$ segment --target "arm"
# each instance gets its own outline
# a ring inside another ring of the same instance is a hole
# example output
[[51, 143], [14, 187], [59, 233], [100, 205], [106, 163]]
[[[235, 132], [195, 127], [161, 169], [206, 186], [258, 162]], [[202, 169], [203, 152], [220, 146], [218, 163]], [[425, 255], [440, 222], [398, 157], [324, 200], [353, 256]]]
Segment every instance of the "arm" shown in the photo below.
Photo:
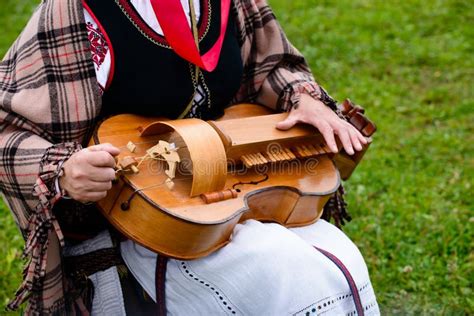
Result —
[[[15, 309], [30, 296], [31, 289], [38, 286], [45, 275], [50, 275], [50, 286], [55, 289], [55, 294], [37, 291], [30, 298], [43, 303], [43, 308], [37, 312], [43, 312], [63, 296], [64, 290], [60, 278], [56, 278], [57, 273], [61, 274], [58, 260], [51, 259], [59, 257], [61, 234], [53, 220], [51, 209], [58, 197], [53, 188], [52, 176], [56, 164], [48, 159], [43, 160], [48, 150], [55, 151], [53, 145], [55, 141], [52, 131], [41, 119], [48, 116], [48, 109], [51, 105], [47, 100], [49, 93], [47, 85], [41, 84], [45, 76], [42, 70], [41, 52], [35, 45], [34, 36], [36, 35], [43, 6], [41, 4], [20, 36], [11, 47], [0, 65], [0, 187], [3, 199], [10, 209], [23, 236], [26, 240], [24, 254], [30, 258], [23, 282], [9, 308]], [[57, 163], [64, 161], [71, 152], [80, 147], [77, 143], [65, 144], [64, 151], [58, 150], [55, 156]], [[50, 299], [43, 299], [47, 294]]]
[[[2, 107], [0, 111], [0, 151], [1, 155], [0, 166], [0, 185], [4, 201], [9, 207], [26, 241], [24, 254], [30, 258], [26, 275], [19, 291], [9, 307], [16, 308], [28, 297], [31, 287], [39, 282], [43, 275], [49, 275], [51, 279], [56, 280], [52, 285], [57, 291], [49, 299], [44, 302], [46, 308], [64, 294], [60, 278], [56, 279], [53, 273], [61, 273], [58, 269], [59, 261], [50, 258], [59, 258], [59, 251], [62, 235], [52, 214], [52, 207], [59, 197], [58, 193], [54, 189], [54, 178], [58, 165], [80, 146], [75, 143], [66, 143], [54, 146], [52, 142], [41, 136], [42, 132], [38, 126], [30, 124], [23, 118], [11, 112], [7, 112], [4, 106], [6, 100], [2, 99]], [[31, 296], [41, 300], [43, 295]], [[46, 260], [49, 256], [50, 260]]]
[[[46, 291], [35, 299], [43, 299], [44, 309], [50, 301], [52, 305], [63, 296], [62, 279], [54, 275], [62, 272], [58, 269], [59, 261], [59, 250], [63, 243], [61, 230], [53, 214], [52, 209], [55, 203], [63, 196], [56, 186], [56, 181], [63, 168], [71, 175], [60, 177], [64, 182], [64, 187], [71, 189], [70, 195], [78, 200], [89, 201], [94, 201], [102, 197], [111, 184], [110, 180], [116, 176], [109, 164], [115, 165], [114, 160], [110, 154], [118, 154], [118, 149], [106, 144], [87, 149], [81, 150], [81, 146], [75, 142], [70, 142], [54, 144], [31, 131], [32, 126], [20, 124], [25, 121], [18, 117], [12, 120], [16, 115], [12, 113], [8, 113], [2, 108], [0, 112], [0, 150], [1, 154], [0, 167], [0, 186], [4, 200], [8, 205], [26, 241], [24, 255], [31, 257], [28, 267], [26, 276], [16, 297], [9, 305], [13, 310], [26, 299], [31, 286], [35, 285], [43, 279], [50, 279], [48, 286], [56, 289], [53, 293]], [[91, 176], [96, 183], [91, 185]], [[105, 165], [110, 168], [101, 168]]]
[[64, 294], [67, 290], [63, 284], [60, 254], [62, 233], [51, 210], [61, 195], [56, 186], [56, 180], [61, 173], [62, 167], [66, 168], [69, 158], [84, 151], [80, 145], [85, 142], [100, 110], [100, 96], [91, 59], [88, 39], [84, 26], [83, 8], [80, 1], [52, 1], [41, 3], [22, 32], [0, 64], [0, 187], [4, 200], [8, 205], [26, 241], [24, 255], [29, 258], [23, 282], [9, 308], [14, 309], [28, 299], [30, 303], [25, 313], [61, 313], [65, 308]]
[[336, 102], [315, 82], [310, 70], [303, 56], [289, 41], [277, 21], [271, 9], [265, 0], [240, 0], [235, 2], [235, 13], [237, 20], [242, 59], [244, 63], [244, 75], [241, 87], [236, 97], [237, 101], [241, 102], [245, 101], [258, 103], [279, 111], [288, 111], [299, 104], [301, 94], [305, 93], [323, 102], [331, 108], [336, 109]]
[[338, 117], [336, 102], [316, 83], [304, 58], [301, 54], [288, 40], [277, 21], [271, 9], [265, 0], [241, 0], [236, 2], [235, 8], [239, 27], [239, 35], [244, 65], [244, 76], [242, 84], [234, 102], [255, 102], [280, 111], [290, 111], [290, 114], [286, 120], [278, 124], [277, 128], [288, 129], [297, 123], [308, 123], [319, 129], [332, 151], [337, 152], [335, 134], [339, 138], [347, 153], [354, 154], [354, 150], [362, 150], [362, 145], [368, 142], [354, 127]]

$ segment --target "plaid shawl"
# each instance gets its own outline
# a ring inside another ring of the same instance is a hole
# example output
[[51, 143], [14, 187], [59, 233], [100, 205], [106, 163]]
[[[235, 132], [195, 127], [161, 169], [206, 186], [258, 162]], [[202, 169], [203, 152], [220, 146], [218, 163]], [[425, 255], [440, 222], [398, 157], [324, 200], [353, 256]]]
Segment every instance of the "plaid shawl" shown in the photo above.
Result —
[[[9, 308], [14, 309], [27, 300], [26, 314], [74, 314], [86, 311], [77, 288], [63, 275], [60, 250], [63, 243], [61, 231], [51, 210], [61, 194], [54, 189], [54, 180], [58, 175], [62, 163], [87, 142], [101, 109], [101, 95], [95, 74], [84, 19], [82, 0], [43, 0], [18, 38], [0, 64], [0, 163], [1, 191], [26, 241], [24, 255], [28, 260], [24, 273], [24, 280]], [[305, 92], [331, 106], [336, 104], [315, 82], [303, 57], [287, 40], [265, 0], [234, 0], [233, 11], [237, 21], [239, 39], [244, 66], [244, 75], [240, 89], [233, 102], [249, 102], [258, 103], [278, 110], [287, 111], [298, 104], [300, 93]]]

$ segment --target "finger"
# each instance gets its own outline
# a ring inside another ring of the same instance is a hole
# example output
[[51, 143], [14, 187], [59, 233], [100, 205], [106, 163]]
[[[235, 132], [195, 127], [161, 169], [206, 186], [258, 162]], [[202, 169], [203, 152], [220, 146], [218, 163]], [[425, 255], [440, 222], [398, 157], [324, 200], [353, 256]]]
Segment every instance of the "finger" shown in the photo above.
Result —
[[347, 125], [350, 130], [354, 131], [356, 134], [358, 138], [360, 143], [365, 145], [366, 144], [368, 143], [367, 139], [362, 135], [360, 131], [351, 124], [348, 122], [344, 121], [345, 125]]
[[359, 135], [357, 135], [361, 143], [361, 144], [365, 145], [369, 143], [367, 142], [369, 142], [367, 138], [365, 137], [360, 133], [357, 134]]
[[352, 128], [356, 134], [358, 139], [360, 143], [364, 145], [368, 143], [368, 141], [362, 134], [359, 130], [351, 125]]
[[89, 162], [92, 166], [101, 167], [108, 167], [112, 168], [115, 167], [116, 162], [112, 155], [106, 151], [93, 151], [88, 153], [87, 158], [88, 164]]
[[83, 203], [92, 202], [96, 202], [106, 197], [107, 193], [106, 191], [101, 191], [103, 192], [89, 192], [82, 195], [75, 200], [77, 200]]
[[290, 114], [285, 120], [281, 121], [276, 124], [276, 128], [282, 130], [287, 130], [291, 128], [298, 123], [298, 120], [294, 116]]
[[88, 179], [92, 181], [101, 182], [105, 182], [115, 180], [115, 175], [116, 177], [115, 171], [113, 168], [105, 167], [100, 168], [98, 167], [93, 167], [89, 170], [91, 171], [88, 173]]
[[91, 193], [95, 192], [98, 193], [110, 190], [112, 187], [112, 183], [111, 181], [99, 182], [93, 181], [89, 181], [85, 186], [85, 188], [86, 192]]
[[120, 152], [120, 149], [116, 147], [109, 143], [104, 143], [102, 144], [94, 145], [87, 148], [91, 151], [105, 151], [109, 153], [109, 154], [113, 156], [117, 156]]
[[335, 130], [345, 150], [349, 155], [353, 155], [355, 153], [354, 152], [351, 141], [350, 135], [347, 129], [342, 125], [341, 125]]
[[334, 134], [334, 130], [332, 128], [327, 122], [314, 119], [311, 122], [312, 125], [316, 127], [323, 136], [325, 141], [327, 145], [333, 153], [337, 153], [338, 152], [338, 148], [336, 142]]
[[349, 130], [350, 140], [351, 138], [352, 147], [357, 151], [361, 151], [362, 149], [363, 148], [359, 138], [358, 134], [356, 130]]

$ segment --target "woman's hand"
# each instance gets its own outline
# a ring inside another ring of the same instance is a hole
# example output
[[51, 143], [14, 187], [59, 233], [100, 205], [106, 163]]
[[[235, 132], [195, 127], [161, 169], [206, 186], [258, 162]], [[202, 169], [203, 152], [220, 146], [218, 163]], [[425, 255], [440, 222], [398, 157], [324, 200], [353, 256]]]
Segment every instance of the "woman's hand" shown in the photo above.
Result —
[[61, 188], [65, 190], [72, 199], [85, 203], [98, 201], [106, 196], [107, 192], [112, 186], [112, 182], [115, 178], [115, 172], [114, 168], [115, 164], [114, 156], [117, 156], [121, 151], [110, 144], [101, 144], [86, 148], [72, 155], [63, 165], [64, 174], [60, 177], [59, 181]]
[[310, 124], [317, 128], [323, 136], [327, 144], [332, 152], [337, 153], [338, 149], [334, 135], [337, 135], [345, 150], [350, 155], [354, 155], [354, 150], [359, 151], [363, 150], [363, 146], [369, 142], [356, 128], [349, 123], [339, 118], [332, 110], [319, 100], [315, 100], [310, 95], [302, 94], [298, 108], [291, 111], [287, 118], [276, 125], [277, 129], [285, 130], [289, 129], [298, 123], [305, 123]]

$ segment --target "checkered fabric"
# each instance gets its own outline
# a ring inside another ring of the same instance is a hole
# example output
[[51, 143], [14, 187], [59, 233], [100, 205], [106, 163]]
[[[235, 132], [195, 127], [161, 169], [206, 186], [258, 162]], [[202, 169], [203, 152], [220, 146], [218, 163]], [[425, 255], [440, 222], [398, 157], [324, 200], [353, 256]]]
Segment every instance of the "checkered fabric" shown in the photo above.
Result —
[[[81, 298], [83, 293], [62, 274], [60, 249], [62, 242], [62, 234], [51, 210], [61, 193], [55, 191], [53, 183], [60, 169], [61, 163], [86, 144], [98, 118], [101, 107], [101, 95], [93, 64], [81, 0], [43, 0], [0, 64], [0, 189], [26, 241], [24, 255], [28, 259], [24, 274], [24, 280], [8, 308], [15, 309], [25, 301], [29, 301], [25, 314], [81, 314], [87, 310]], [[334, 108], [335, 102], [315, 82], [303, 57], [287, 40], [265, 0], [234, 0], [233, 10], [237, 23], [245, 74], [240, 88], [232, 103], [245, 102], [258, 103], [277, 110], [287, 111], [298, 104], [300, 94], [305, 92]]]

